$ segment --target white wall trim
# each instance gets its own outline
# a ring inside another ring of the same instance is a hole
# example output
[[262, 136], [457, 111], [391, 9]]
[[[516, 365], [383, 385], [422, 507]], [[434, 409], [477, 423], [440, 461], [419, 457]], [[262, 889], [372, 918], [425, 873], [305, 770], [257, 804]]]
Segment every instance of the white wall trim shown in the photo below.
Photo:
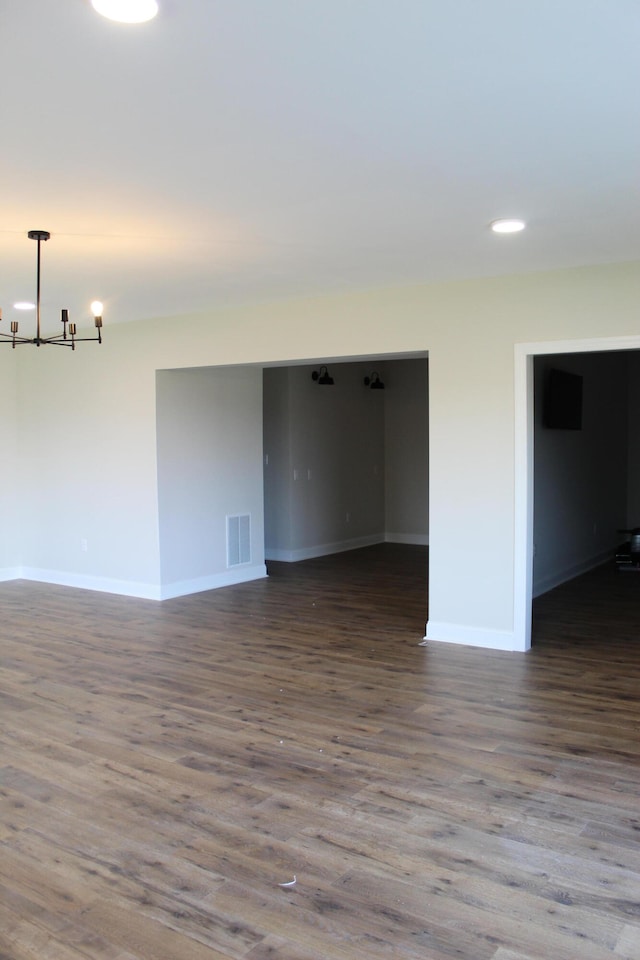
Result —
[[514, 596], [513, 600], [515, 649], [526, 651], [531, 648], [531, 624], [533, 561], [533, 502], [534, 453], [533, 356], [525, 349], [521, 349], [527, 345], [515, 344], [514, 399], [514, 554], [513, 560], [514, 576]]
[[550, 354], [636, 350], [640, 348], [640, 335], [631, 335], [618, 337], [588, 338], [577, 340], [559, 340], [515, 343], [516, 352], [532, 356]]
[[392, 543], [428, 546], [429, 542], [428, 534], [410, 534], [386, 533], [378, 535], [374, 535], [326, 544], [317, 545], [292, 551], [274, 548], [266, 548], [266, 559], [281, 562], [295, 562], [362, 548], [380, 543]]
[[385, 538], [384, 534], [378, 534], [337, 542], [312, 546], [295, 550], [288, 550], [269, 548], [265, 548], [266, 559], [281, 562], [296, 562], [308, 559], [312, 559], [337, 553], [344, 552], [384, 542]]
[[515, 649], [526, 650], [531, 646], [531, 636], [533, 560], [533, 470], [534, 466], [533, 437], [533, 358], [538, 355], [568, 353], [640, 350], [640, 335], [629, 336], [516, 343], [514, 349], [515, 368], [514, 375], [515, 404], [514, 509], [514, 631]]
[[385, 533], [385, 542], [401, 544], [429, 546], [429, 538], [428, 534], [413, 534]]
[[223, 573], [161, 586], [150, 584], [74, 574], [37, 568], [8, 568], [0, 571], [0, 581], [20, 579], [88, 590], [159, 601], [267, 577], [267, 572], [264, 564], [236, 568]]
[[33, 581], [115, 594], [143, 599], [161, 600], [160, 591], [158, 585], [99, 577], [35, 568], [26, 567], [20, 569], [17, 578]]
[[508, 631], [492, 630], [451, 623], [428, 621], [426, 627], [425, 641], [434, 642], [442, 642], [507, 651], [509, 652], [518, 651], [523, 652], [522, 647], [518, 645], [513, 633]]
[[256, 565], [235, 566], [226, 572], [204, 576], [191, 580], [181, 581], [163, 585], [160, 590], [160, 599], [165, 600], [201, 592], [218, 589], [224, 587], [267, 577], [266, 565], [262, 564]]
[[602, 565], [608, 562], [613, 565], [615, 550], [612, 549], [607, 551], [603, 551], [589, 559], [559, 571], [553, 573], [539, 580], [534, 579], [533, 586], [533, 598], [539, 596], [570, 580]]

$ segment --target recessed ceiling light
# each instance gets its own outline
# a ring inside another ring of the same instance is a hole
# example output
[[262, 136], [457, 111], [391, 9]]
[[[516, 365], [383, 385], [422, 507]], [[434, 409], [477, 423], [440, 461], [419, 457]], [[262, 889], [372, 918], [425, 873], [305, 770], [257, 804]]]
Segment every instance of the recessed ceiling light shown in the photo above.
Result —
[[503, 234], [516, 233], [524, 230], [526, 225], [524, 221], [519, 219], [498, 219], [491, 222], [491, 228], [494, 232]]
[[35, 304], [31, 302], [24, 301], [20, 301], [13, 304], [14, 308], [18, 310], [25, 311], [31, 310], [35, 309]]
[[102, 15], [112, 20], [127, 23], [139, 23], [149, 21], [158, 14], [158, 3], [154, 0], [91, 0], [93, 8]]

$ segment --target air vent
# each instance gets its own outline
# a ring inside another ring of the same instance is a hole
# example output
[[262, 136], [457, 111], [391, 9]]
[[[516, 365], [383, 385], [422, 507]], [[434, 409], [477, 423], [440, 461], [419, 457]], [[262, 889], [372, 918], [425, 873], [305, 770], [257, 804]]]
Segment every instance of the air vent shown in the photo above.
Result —
[[250, 563], [251, 559], [251, 530], [250, 515], [227, 516], [227, 567]]

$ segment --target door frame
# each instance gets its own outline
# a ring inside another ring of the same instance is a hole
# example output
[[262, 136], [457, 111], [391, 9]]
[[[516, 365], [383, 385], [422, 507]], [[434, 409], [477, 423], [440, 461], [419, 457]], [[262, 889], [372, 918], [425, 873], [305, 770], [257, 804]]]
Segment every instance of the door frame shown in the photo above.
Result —
[[515, 429], [514, 460], [514, 648], [526, 652], [531, 646], [533, 571], [534, 468], [534, 430], [533, 365], [534, 357], [548, 354], [604, 352], [640, 350], [640, 335], [617, 337], [516, 343], [514, 349], [514, 425]]

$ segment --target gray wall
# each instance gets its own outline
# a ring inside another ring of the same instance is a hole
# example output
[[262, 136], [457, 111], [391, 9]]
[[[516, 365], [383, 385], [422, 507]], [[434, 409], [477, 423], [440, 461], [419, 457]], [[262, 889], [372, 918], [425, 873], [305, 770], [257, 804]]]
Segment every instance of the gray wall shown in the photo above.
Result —
[[640, 352], [631, 352], [627, 355], [628, 365], [628, 398], [629, 402], [628, 411], [628, 480], [627, 503], [627, 526], [632, 527], [640, 527]]
[[[243, 367], [161, 371], [157, 373], [157, 432], [159, 527], [162, 593], [166, 596], [203, 589], [264, 575], [264, 533], [262, 513], [262, 392], [261, 371], [256, 368]], [[226, 541], [226, 517], [240, 514], [251, 515], [251, 563], [227, 568]]]
[[428, 362], [421, 358], [389, 361], [385, 366], [387, 389], [385, 393], [385, 522], [386, 538], [394, 542], [428, 543], [429, 519], [429, 459]]
[[[310, 376], [320, 365], [265, 369], [264, 378], [265, 517], [266, 554], [270, 559], [296, 560], [352, 548], [387, 539], [400, 539], [406, 542], [428, 542], [428, 408], [426, 359], [328, 364], [335, 385], [319, 386]], [[385, 390], [370, 390], [363, 382], [375, 369], [386, 384]]]

